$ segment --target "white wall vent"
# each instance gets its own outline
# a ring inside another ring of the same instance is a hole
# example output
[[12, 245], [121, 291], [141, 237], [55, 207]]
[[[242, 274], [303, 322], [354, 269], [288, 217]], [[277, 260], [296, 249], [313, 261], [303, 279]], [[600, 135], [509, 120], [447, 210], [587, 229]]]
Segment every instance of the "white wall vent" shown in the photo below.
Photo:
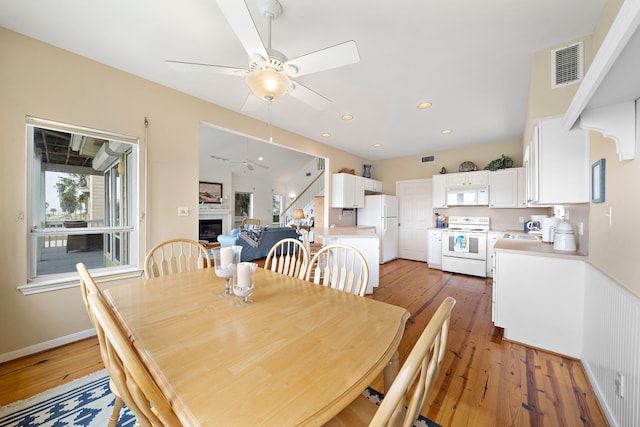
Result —
[[435, 160], [435, 156], [433, 155], [430, 155], [426, 156], [422, 156], [420, 162], [423, 163], [433, 163]]
[[579, 42], [574, 44], [556, 49], [551, 51], [552, 56], [551, 60], [552, 88], [560, 87], [576, 83], [582, 80], [583, 74], [583, 43]]

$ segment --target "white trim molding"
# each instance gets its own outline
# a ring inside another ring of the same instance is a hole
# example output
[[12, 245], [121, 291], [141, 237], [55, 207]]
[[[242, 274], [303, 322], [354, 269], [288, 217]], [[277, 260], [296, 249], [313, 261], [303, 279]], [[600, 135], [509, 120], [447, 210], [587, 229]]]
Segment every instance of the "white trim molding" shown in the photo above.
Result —
[[87, 338], [94, 336], [96, 336], [96, 332], [93, 328], [51, 340], [6, 353], [0, 355], [0, 363], [2, 363], [47, 350]]

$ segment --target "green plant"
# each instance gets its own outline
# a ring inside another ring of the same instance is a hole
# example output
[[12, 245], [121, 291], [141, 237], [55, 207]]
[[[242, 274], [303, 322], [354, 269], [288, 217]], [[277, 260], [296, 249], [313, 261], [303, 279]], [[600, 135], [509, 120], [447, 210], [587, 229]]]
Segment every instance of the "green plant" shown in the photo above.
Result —
[[513, 165], [513, 160], [509, 157], [502, 154], [501, 157], [490, 162], [484, 169], [486, 170], [495, 171], [501, 169], [511, 168]]

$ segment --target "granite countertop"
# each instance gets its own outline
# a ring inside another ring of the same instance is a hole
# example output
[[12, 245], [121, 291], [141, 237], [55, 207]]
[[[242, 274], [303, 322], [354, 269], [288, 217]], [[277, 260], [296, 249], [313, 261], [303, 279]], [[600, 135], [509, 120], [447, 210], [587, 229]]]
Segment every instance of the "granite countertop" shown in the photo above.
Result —
[[524, 255], [544, 256], [549, 257], [579, 260], [586, 260], [587, 256], [578, 252], [571, 252], [554, 250], [552, 243], [545, 243], [537, 240], [513, 239], [508, 239], [502, 238], [497, 240], [494, 249], [497, 252], [503, 252], [520, 253]]

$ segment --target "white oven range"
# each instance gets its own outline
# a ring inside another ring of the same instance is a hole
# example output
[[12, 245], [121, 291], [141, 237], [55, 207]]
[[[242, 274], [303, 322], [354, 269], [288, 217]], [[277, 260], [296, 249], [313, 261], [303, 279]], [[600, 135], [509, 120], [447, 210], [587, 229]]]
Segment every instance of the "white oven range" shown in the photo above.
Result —
[[442, 270], [451, 272], [484, 277], [486, 277], [486, 267], [487, 257], [486, 253], [487, 233], [490, 227], [490, 217], [469, 217], [451, 216], [449, 219], [449, 228], [443, 230], [442, 237]]

